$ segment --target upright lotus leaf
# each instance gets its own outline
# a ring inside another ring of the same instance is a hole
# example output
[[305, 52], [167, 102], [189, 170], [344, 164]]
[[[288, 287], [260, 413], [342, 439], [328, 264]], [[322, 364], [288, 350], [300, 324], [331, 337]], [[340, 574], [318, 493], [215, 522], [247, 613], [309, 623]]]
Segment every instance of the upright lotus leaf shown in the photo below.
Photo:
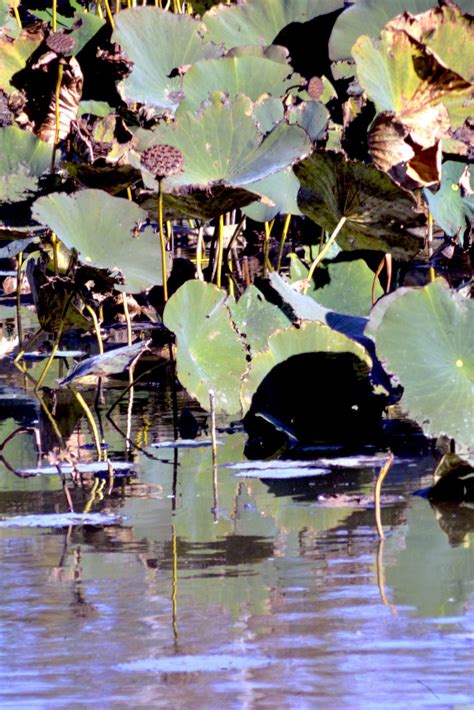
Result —
[[404, 11], [408, 11], [414, 14], [423, 12], [433, 7], [435, 0], [385, 0], [381, 2], [377, 0], [357, 0], [352, 4], [348, 5], [335, 22], [329, 42], [329, 55], [333, 61], [349, 59], [351, 55], [351, 50], [358, 37], [365, 34], [374, 39], [378, 37], [381, 31], [389, 20]]
[[0, 203], [11, 203], [25, 200], [37, 190], [39, 177], [49, 169], [51, 161], [51, 147], [37, 138], [30, 132], [24, 131], [15, 126], [8, 126], [0, 129]]
[[469, 227], [474, 217], [474, 194], [471, 183], [472, 175], [472, 169], [469, 165], [454, 161], [446, 161], [442, 166], [441, 184], [437, 192], [427, 189], [423, 191], [433, 218], [436, 222], [447, 235], [452, 236], [458, 235], [462, 244], [464, 233]]
[[90, 189], [81, 191], [71, 195], [55, 193], [37, 200], [33, 208], [33, 215], [36, 220], [52, 229], [67, 248], [74, 249], [79, 253], [81, 261], [99, 268], [106, 268], [113, 271], [120, 271], [126, 283], [118, 289], [134, 293], [139, 292], [153, 285], [162, 285], [161, 254], [159, 240], [150, 227], [146, 229], [137, 237], [133, 236], [134, 227], [147, 218], [146, 213], [134, 203], [126, 199], [113, 197], [102, 191]]
[[278, 306], [271, 304], [255, 286], [250, 285], [236, 303], [229, 302], [229, 307], [232, 319], [238, 331], [248, 344], [252, 355], [266, 349], [269, 337], [276, 331], [289, 325], [291, 321]]
[[297, 196], [300, 184], [292, 169], [289, 168], [268, 177], [253, 183], [248, 186], [254, 192], [267, 198], [262, 202], [254, 202], [243, 208], [244, 214], [253, 220], [261, 222], [270, 221], [275, 218], [278, 214], [289, 214], [301, 216], [302, 214], [297, 205]]
[[119, 43], [126, 54], [134, 62], [131, 74], [122, 82], [121, 89], [124, 97], [130, 101], [136, 101], [162, 109], [174, 112], [183, 97], [181, 76], [172, 76], [173, 72], [182, 66], [192, 64], [203, 58], [219, 56], [220, 50], [215, 46], [204, 41], [202, 37], [206, 27], [200, 22], [187, 14], [176, 14], [153, 7], [137, 7], [120, 11], [115, 17], [115, 29], [112, 36], [112, 40]]
[[32, 37], [25, 34], [13, 41], [8, 37], [0, 36], [0, 54], [1, 58], [0, 67], [0, 89], [11, 92], [14, 88], [11, 82], [13, 76], [24, 68], [28, 59], [40, 44], [44, 36], [35, 35]]
[[287, 117], [290, 124], [297, 124], [304, 128], [313, 142], [321, 138], [327, 128], [328, 122], [330, 116], [329, 112], [322, 102], [318, 101], [305, 101], [298, 105], [289, 108]]
[[[185, 195], [191, 190], [191, 196], [195, 203], [197, 217], [209, 212], [209, 203], [213, 202], [214, 215], [223, 213], [227, 208], [214, 199], [215, 190], [228, 195], [230, 205], [235, 196], [234, 208], [247, 204], [255, 199], [253, 184], [288, 167], [309, 152], [311, 146], [308, 136], [300, 126], [289, 126], [285, 121], [264, 137], [259, 131], [252, 116], [253, 102], [241, 94], [231, 103], [221, 92], [214, 92], [208, 105], [198, 114], [178, 110], [175, 123], [162, 126], [153, 133], [148, 145], [165, 144], [178, 148], [184, 156], [183, 170], [180, 174], [163, 180], [163, 189], [175, 201], [176, 207], [182, 199], [184, 211], [189, 214], [190, 205]], [[151, 175], [143, 172], [146, 186], [156, 189], [158, 185]], [[145, 147], [143, 133], [139, 148]], [[198, 199], [202, 203], [199, 209]]]
[[397, 292], [386, 310], [375, 333], [377, 353], [389, 372], [397, 376], [404, 388], [404, 392], [400, 405], [409, 416], [420, 424], [427, 436], [434, 437], [445, 435], [455, 439], [460, 446], [473, 448], [474, 444], [474, 301], [449, 290], [446, 284], [437, 280], [421, 289], [408, 289], [397, 297]]
[[[474, 83], [474, 60], [472, 46], [472, 40], [474, 28], [474, 16], [470, 14], [465, 14], [455, 5], [444, 4], [440, 7], [435, 7], [418, 16], [405, 12], [389, 22], [386, 29], [393, 30], [402, 30], [420, 43], [427, 46], [431, 52], [435, 54], [444, 67], [451, 69], [468, 82]], [[470, 13], [474, 9], [471, 4]]]
[[[389, 173], [398, 182], [409, 188], [429, 185], [439, 180], [441, 139], [448, 135], [449, 128], [460, 128], [472, 112], [472, 85], [462, 76], [443, 64], [436, 55], [398, 26], [407, 20], [403, 15], [401, 19], [388, 24], [382, 35], [380, 46], [364, 35], [359, 38], [353, 47], [352, 53], [356, 63], [359, 82], [380, 113], [369, 133], [369, 147], [375, 164]], [[421, 25], [429, 12], [412, 19]]]
[[209, 391], [213, 390], [215, 394], [217, 411], [235, 415], [240, 413], [241, 407], [239, 398], [240, 382], [247, 365], [245, 350], [243, 343], [232, 324], [226, 301], [226, 292], [210, 284], [199, 281], [188, 281], [180, 287], [167, 303], [163, 316], [166, 327], [175, 333], [177, 341], [177, 373], [180, 381], [190, 394], [196, 398], [204, 409], [209, 409]]
[[389, 177], [372, 166], [346, 159], [343, 154], [328, 152], [318, 152], [313, 154], [293, 168], [301, 184], [298, 199], [298, 205], [302, 212], [331, 233], [344, 215], [346, 221], [337, 238], [338, 243], [345, 249], [371, 249], [391, 253], [395, 258], [405, 260], [417, 253], [423, 246], [426, 217], [419, 210], [413, 197], [393, 183]]
[[246, 55], [199, 61], [194, 64], [185, 75], [183, 79], [183, 89], [185, 97], [179, 109], [194, 112], [198, 111], [202, 102], [207, 99], [210, 93], [218, 90], [226, 93], [233, 100], [240, 92], [254, 101], [269, 91], [273, 97], [280, 97], [287, 93], [290, 87], [301, 84], [303, 80], [297, 75], [292, 75], [292, 69], [288, 64], [275, 61], [266, 57]]
[[228, 6], [223, 4], [218, 5], [210, 10], [203, 16], [203, 20], [208, 30], [207, 38], [218, 44], [223, 43], [227, 49], [242, 45], [271, 45], [283, 28], [294, 22], [304, 23], [322, 15], [338, 10], [344, 6], [344, 0], [244, 0], [237, 5]]
[[[350, 314], [356, 316], [368, 316], [372, 306], [372, 289], [374, 278], [374, 273], [363, 259], [328, 263], [326, 267], [329, 283], [310, 291], [309, 294], [323, 306], [337, 312]], [[377, 278], [375, 293], [376, 299], [383, 295], [383, 291]]]
[[366, 377], [370, 371], [372, 362], [364, 347], [338, 332], [320, 322], [303, 322], [298, 329], [292, 326], [275, 332], [268, 340], [268, 348], [264, 351], [257, 354], [252, 360], [249, 371], [246, 375], [242, 385], [241, 397], [244, 414], [250, 408], [253, 396], [262, 382], [275, 366], [287, 360], [291, 357], [308, 353], [328, 353], [333, 354], [350, 353], [356, 356], [360, 363], [360, 375]]

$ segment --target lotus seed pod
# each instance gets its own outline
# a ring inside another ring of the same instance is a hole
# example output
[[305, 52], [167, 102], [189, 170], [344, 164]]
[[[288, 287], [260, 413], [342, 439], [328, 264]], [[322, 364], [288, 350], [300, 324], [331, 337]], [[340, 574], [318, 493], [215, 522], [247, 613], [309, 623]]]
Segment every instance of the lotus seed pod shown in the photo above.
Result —
[[324, 87], [323, 82], [321, 78], [317, 76], [314, 76], [309, 80], [307, 89], [308, 93], [313, 100], [318, 100], [322, 94]]
[[76, 41], [75, 38], [62, 32], [55, 32], [50, 34], [46, 40], [47, 47], [58, 55], [63, 56], [71, 55], [76, 45]]
[[158, 179], [168, 177], [179, 174], [182, 169], [184, 159], [183, 155], [179, 149], [169, 145], [158, 144], [148, 148], [141, 154], [141, 164]]

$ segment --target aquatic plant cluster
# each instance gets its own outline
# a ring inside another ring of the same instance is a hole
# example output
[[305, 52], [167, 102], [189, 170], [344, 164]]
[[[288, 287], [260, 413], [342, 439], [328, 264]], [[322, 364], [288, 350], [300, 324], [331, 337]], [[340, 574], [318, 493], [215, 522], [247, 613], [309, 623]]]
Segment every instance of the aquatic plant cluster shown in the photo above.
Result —
[[[122, 299], [126, 312], [133, 293], [142, 305], [150, 289], [159, 290], [153, 313], [175, 337], [177, 378], [205, 409], [213, 391], [217, 411], [238, 416], [258, 415], [287, 436], [331, 439], [329, 427], [359, 435], [361, 419], [370, 427], [383, 408], [395, 402], [431, 437], [445, 436], [456, 441], [457, 451], [471, 461], [474, 444], [474, 325], [471, 221], [474, 202], [471, 185], [473, 66], [471, 2], [364, 0], [246, 0], [216, 3], [160, 2], [63, 2], [41, 3], [0, 0], [0, 232], [20, 270], [25, 262], [43, 331], [54, 333], [57, 348], [66, 329], [99, 330], [103, 298]], [[176, 235], [186, 233], [191, 246], [186, 279], [175, 277], [184, 260], [176, 257]], [[283, 382], [301, 400], [312, 398], [301, 422], [289, 410]], [[257, 279], [249, 273], [248, 242], [253, 233]], [[316, 386], [305, 393], [304, 379], [314, 379]]]

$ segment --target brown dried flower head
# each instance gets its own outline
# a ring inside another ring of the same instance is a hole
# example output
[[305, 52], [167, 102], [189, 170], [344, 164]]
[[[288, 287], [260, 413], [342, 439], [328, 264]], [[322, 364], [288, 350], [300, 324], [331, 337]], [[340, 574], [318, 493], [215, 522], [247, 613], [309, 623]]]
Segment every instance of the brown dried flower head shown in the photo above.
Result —
[[71, 55], [74, 50], [76, 45], [76, 41], [74, 37], [63, 32], [55, 32], [50, 34], [46, 40], [47, 47], [58, 55], [63, 56]]
[[309, 80], [307, 89], [308, 93], [313, 100], [318, 100], [322, 94], [324, 89], [323, 81], [319, 76], [314, 76]]
[[169, 145], [159, 144], [148, 148], [141, 154], [141, 164], [158, 179], [168, 177], [179, 174], [182, 169], [184, 159], [183, 155], [179, 149]]

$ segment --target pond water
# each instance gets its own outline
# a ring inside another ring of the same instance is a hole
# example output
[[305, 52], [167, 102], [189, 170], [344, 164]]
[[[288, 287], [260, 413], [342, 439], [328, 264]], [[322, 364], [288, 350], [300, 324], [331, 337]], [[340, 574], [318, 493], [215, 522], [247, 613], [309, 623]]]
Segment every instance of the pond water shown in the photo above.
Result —
[[[12, 470], [38, 465], [37, 440], [46, 451], [55, 448], [53, 428], [23, 374], [6, 365], [0, 384], [0, 443], [20, 427], [27, 427], [4, 444], [0, 472], [0, 549], [2, 601], [0, 608], [0, 704], [1, 708], [178, 707], [217, 708], [394, 708], [409, 707], [474, 708], [474, 511], [466, 507], [434, 509], [413, 491], [429, 484], [434, 465], [432, 456], [398, 457], [383, 487], [392, 497], [382, 513], [387, 539], [378, 541], [371, 507], [358, 505], [355, 496], [372, 496], [376, 470], [370, 467], [319, 480], [277, 484], [239, 476], [224, 464], [242, 461], [246, 436], [239, 426], [220, 425], [217, 479], [213, 477], [210, 448], [153, 448], [151, 444], [173, 439], [170, 394], [160, 382], [135, 387], [133, 403], [126, 394], [108, 417], [104, 415], [126, 387], [126, 382], [108, 389], [100, 406], [102, 433], [111, 460], [129, 460], [137, 474], [109, 493], [85, 488], [72, 491], [75, 512], [90, 511], [89, 524], [70, 525], [56, 516], [68, 511], [58, 475], [19, 478]], [[84, 461], [92, 460], [88, 423], [72, 400], [62, 395], [49, 402], [71, 451]], [[10, 526], [13, 516], [57, 514], [50, 527]], [[329, 491], [348, 495], [336, 506], [324, 505], [319, 496]], [[90, 524], [96, 513], [106, 514], [108, 524]], [[177, 406], [192, 406], [180, 392]]]

